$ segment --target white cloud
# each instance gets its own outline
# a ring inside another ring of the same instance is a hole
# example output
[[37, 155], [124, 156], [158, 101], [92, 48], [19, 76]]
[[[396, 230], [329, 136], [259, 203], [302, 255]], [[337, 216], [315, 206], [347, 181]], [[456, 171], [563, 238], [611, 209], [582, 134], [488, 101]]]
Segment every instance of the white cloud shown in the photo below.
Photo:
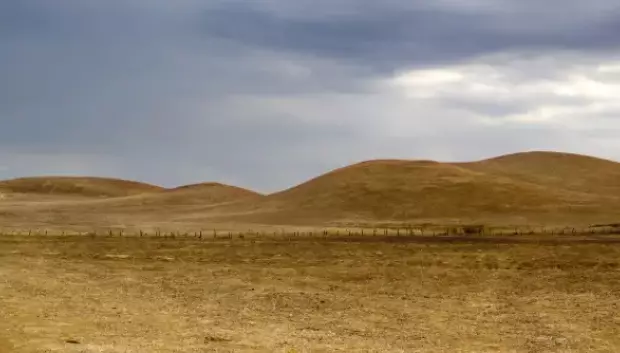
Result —
[[[620, 104], [614, 99], [620, 92], [620, 82], [612, 76], [601, 73], [600, 67], [614, 67], [620, 62], [609, 59], [542, 57], [502, 55], [459, 64], [404, 72], [384, 80], [378, 80], [365, 92], [347, 93], [315, 93], [269, 96], [261, 95], [239, 96], [227, 103], [236, 107], [235, 116], [242, 119], [256, 119], [262, 122], [275, 121], [277, 125], [284, 122], [310, 129], [349, 131], [345, 133], [324, 136], [287, 146], [285, 153], [296, 155], [304, 163], [326, 166], [321, 171], [365, 159], [380, 158], [418, 158], [444, 160], [472, 160], [507, 153], [528, 150], [556, 150], [597, 155], [620, 160], [620, 141], [610, 138], [615, 130], [620, 132], [620, 120], [615, 118], [620, 112]], [[233, 111], [229, 106], [224, 111]]]
[[600, 64], [596, 69], [597, 72], [607, 74], [607, 73], [611, 73], [615, 74], [620, 73], [620, 63], [618, 62], [614, 62], [612, 63], [608, 63]]
[[[403, 95], [418, 103], [432, 103], [446, 107], [457, 105], [467, 108], [475, 114], [480, 122], [494, 121], [498, 124], [512, 122], [527, 124], [536, 123], [551, 123], [559, 127], [570, 128], [571, 124], [583, 125], [584, 120], [593, 125], [599, 115], [620, 114], [620, 104], [616, 101], [620, 94], [620, 81], [605, 73], [614, 73], [620, 69], [620, 61], [605, 61], [573, 65], [568, 62], [564, 65], [555, 66], [549, 76], [527, 75], [531, 71], [537, 72], [536, 66], [547, 65], [548, 61], [537, 58], [515, 61], [505, 58], [503, 62], [494, 61], [492, 65], [485, 64], [485, 58], [472, 62], [440, 68], [407, 71], [386, 81], [387, 86], [401, 90]], [[620, 122], [606, 121], [611, 124], [610, 128], [620, 129]]]

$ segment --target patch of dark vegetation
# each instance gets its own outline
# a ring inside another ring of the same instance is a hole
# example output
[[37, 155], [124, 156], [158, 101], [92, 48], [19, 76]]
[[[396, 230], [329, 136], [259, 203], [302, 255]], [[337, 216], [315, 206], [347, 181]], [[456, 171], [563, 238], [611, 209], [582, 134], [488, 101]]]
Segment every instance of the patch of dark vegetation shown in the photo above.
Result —
[[216, 335], [208, 335], [204, 337], [204, 343], [217, 343], [228, 342], [233, 341], [229, 338]]

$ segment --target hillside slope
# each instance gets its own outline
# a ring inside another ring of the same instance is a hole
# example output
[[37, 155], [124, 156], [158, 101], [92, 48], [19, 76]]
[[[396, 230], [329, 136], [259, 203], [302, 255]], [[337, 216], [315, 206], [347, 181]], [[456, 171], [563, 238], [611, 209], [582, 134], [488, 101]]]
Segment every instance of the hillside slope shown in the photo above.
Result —
[[24, 178], [0, 182], [0, 194], [31, 195], [4, 199], [0, 203], [0, 226], [7, 226], [16, 222], [44, 227], [51, 225], [93, 227], [136, 225], [178, 228], [212, 227], [217, 224], [238, 225], [250, 224], [273, 225], [305, 225], [403, 223], [483, 222], [490, 224], [569, 224], [620, 223], [620, 163], [586, 156], [551, 152], [529, 152], [513, 154], [469, 163], [444, 163], [429, 161], [383, 160], [368, 161], [337, 169], [289, 189], [269, 195], [263, 195], [244, 189], [217, 183], [204, 183], [170, 189], [129, 181], [101, 178]]
[[105, 205], [124, 206], [137, 206], [166, 207], [169, 212], [174, 210], [167, 207], [190, 205], [203, 206], [228, 203], [245, 200], [255, 200], [264, 196], [253, 191], [238, 187], [212, 182], [208, 183], [194, 184], [170, 189], [166, 189], [160, 192], [145, 194], [105, 201], [99, 204]]
[[162, 191], [161, 187], [144, 183], [119, 179], [95, 177], [29, 177], [0, 181], [0, 192], [4, 194], [24, 194], [70, 196], [99, 197], [120, 197]]
[[[155, 188], [155, 192], [135, 193], [143, 190], [148, 191], [153, 188], [141, 188], [116, 190], [108, 187], [104, 189], [106, 197], [84, 197], [102, 195], [101, 187], [108, 184], [94, 183], [99, 188], [87, 188], [80, 179], [80, 183], [61, 184], [63, 189], [48, 190], [46, 185], [42, 189], [29, 186], [25, 191], [36, 192], [30, 194], [16, 193], [0, 194], [4, 196], [0, 201], [0, 227], [37, 228], [77, 229], [88, 230], [112, 227], [135, 227], [139, 229], [163, 229], [176, 230], [189, 228], [196, 229], [206, 222], [212, 225], [209, 219], [217, 206], [258, 199], [264, 196], [245, 189], [217, 183], [207, 183], [185, 186], [173, 189]], [[12, 190], [24, 191], [24, 187], [18, 188], [11, 182]], [[186, 220], [197, 217], [198, 221]], [[128, 191], [135, 192], [127, 197]]]
[[244, 198], [253, 198], [262, 196], [262, 194], [240, 187], [213, 182], [186, 185], [167, 190], [166, 193], [170, 198], [181, 198], [185, 196], [192, 198], [198, 196], [203, 196], [214, 202], [224, 202]]
[[589, 194], [598, 198], [620, 198], [620, 163], [612, 161], [588, 156], [575, 154], [552, 152], [525, 152], [506, 155], [477, 162], [459, 164], [463, 167], [474, 171], [509, 177], [515, 180], [540, 185], [550, 189]]
[[549, 152], [533, 152], [505, 156], [477, 162], [463, 163], [443, 163], [427, 161], [380, 160], [364, 162], [338, 169], [287, 190], [270, 195], [264, 199], [237, 210], [237, 219], [249, 221], [286, 224], [292, 222], [317, 223], [341, 220], [396, 221], [434, 219], [461, 219], [470, 220], [504, 218], [527, 220], [532, 219], [603, 216], [615, 212], [610, 208], [620, 204], [620, 163], [583, 156]]

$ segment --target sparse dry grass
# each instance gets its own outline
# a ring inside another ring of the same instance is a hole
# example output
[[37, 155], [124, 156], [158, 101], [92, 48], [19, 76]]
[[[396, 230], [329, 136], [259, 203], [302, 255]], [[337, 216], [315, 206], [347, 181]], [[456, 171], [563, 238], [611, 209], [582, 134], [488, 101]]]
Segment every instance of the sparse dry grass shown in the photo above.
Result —
[[0, 181], [0, 192], [9, 194], [10, 195], [16, 193], [20, 194], [51, 195], [71, 195], [85, 197], [120, 197], [145, 193], [151, 193], [164, 190], [162, 187], [139, 182], [117, 179], [97, 177], [60, 177], [48, 176], [46, 177], [27, 177]]
[[385, 223], [482, 224], [493, 226], [567, 226], [583, 228], [595, 223], [618, 223], [620, 163], [565, 153], [533, 152], [508, 155], [483, 161], [464, 163], [444, 163], [424, 161], [374, 160], [340, 168], [283, 191], [264, 196], [241, 188], [214, 183], [204, 183], [172, 189], [166, 189], [137, 182], [102, 178], [51, 177], [23, 178], [0, 182], [0, 227], [4, 229], [21, 229], [42, 228], [71, 231], [116, 228], [152, 229], [162, 227], [174, 230], [224, 229], [241, 226], [241, 230], [285, 226], [308, 227], [326, 227], [349, 224], [363, 224], [373, 228]]
[[237, 352], [341, 352], [620, 352], [620, 320], [617, 315], [620, 299], [620, 245], [579, 243], [538, 244], [534, 243], [506, 244], [491, 242], [467, 243], [407, 243], [326, 241], [319, 239], [290, 240], [222, 240], [61, 237], [22, 237], [0, 236], [0, 337], [0, 353], [10, 340], [16, 352]]
[[0, 337], [0, 353], [9, 353], [13, 352], [14, 348], [12, 344], [10, 343], [8, 339]]

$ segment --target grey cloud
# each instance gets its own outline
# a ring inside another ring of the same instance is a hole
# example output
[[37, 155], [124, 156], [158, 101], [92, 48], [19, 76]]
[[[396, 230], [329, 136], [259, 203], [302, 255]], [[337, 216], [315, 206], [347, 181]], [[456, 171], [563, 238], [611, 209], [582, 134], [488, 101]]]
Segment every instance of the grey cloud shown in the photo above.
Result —
[[412, 2], [421, 6], [411, 6], [411, 2], [388, 3], [384, 6], [376, 5], [366, 11], [360, 10], [345, 14], [319, 17], [305, 17], [278, 16], [256, 2], [233, 2], [205, 11], [203, 15], [203, 29], [207, 37], [216, 37], [238, 42], [251, 47], [263, 47], [329, 57], [363, 64], [377, 68], [392, 70], [419, 65], [442, 64], [495, 52], [537, 48], [541, 50], [563, 49], [590, 50], [606, 50], [618, 48], [618, 43], [614, 35], [620, 27], [619, 17], [614, 12], [589, 14], [578, 8], [562, 7], [564, 11], [537, 11], [541, 5], [528, 2], [531, 8], [519, 6], [520, 11], [513, 13], [491, 13], [464, 11], [447, 7], [423, 7], [421, 2]]

